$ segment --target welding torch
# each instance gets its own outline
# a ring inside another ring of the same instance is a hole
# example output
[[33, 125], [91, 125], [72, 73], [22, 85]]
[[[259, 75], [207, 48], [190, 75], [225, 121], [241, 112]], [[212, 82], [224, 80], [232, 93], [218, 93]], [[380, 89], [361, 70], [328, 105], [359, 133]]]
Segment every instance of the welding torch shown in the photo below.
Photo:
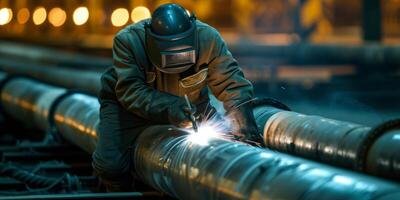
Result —
[[195, 116], [195, 110], [194, 110], [190, 101], [187, 95], [184, 95], [187, 106], [189, 110], [188, 111], [189, 118], [192, 123], [193, 130], [197, 133], [198, 131], [198, 126]]

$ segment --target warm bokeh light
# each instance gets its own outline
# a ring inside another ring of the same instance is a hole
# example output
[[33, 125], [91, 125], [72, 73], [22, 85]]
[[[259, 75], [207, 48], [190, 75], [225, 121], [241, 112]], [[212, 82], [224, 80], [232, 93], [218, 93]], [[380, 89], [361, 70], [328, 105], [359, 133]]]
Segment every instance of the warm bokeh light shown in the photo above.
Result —
[[79, 26], [80, 25], [81, 25], [85, 24], [88, 20], [89, 16], [89, 12], [87, 8], [85, 7], [79, 7], [76, 9], [75, 10], [73, 14], [73, 20], [75, 24]]
[[47, 13], [45, 8], [43, 7], [40, 7], [36, 8], [33, 14], [33, 21], [35, 25], [39, 25], [41, 24], [45, 21], [47, 17]]
[[24, 24], [29, 20], [30, 14], [29, 9], [25, 8], [23, 8], [19, 10], [17, 16], [17, 20], [19, 24]]
[[131, 13], [131, 20], [135, 23], [140, 21], [144, 19], [150, 18], [151, 17], [151, 13], [150, 13], [149, 9], [143, 6], [139, 6], [135, 8], [134, 8]]
[[12, 19], [13, 15], [12, 10], [9, 8], [3, 8], [1, 9], [0, 10], [0, 25], [4, 25], [9, 23]]
[[121, 26], [125, 25], [128, 22], [129, 18], [129, 13], [127, 9], [123, 8], [119, 8], [115, 10], [114, 10], [111, 16], [111, 21], [113, 25], [118, 27]]
[[62, 9], [57, 7], [52, 9], [51, 9], [49, 13], [49, 21], [53, 26], [57, 27], [61, 26], [65, 23], [66, 19], [66, 12]]

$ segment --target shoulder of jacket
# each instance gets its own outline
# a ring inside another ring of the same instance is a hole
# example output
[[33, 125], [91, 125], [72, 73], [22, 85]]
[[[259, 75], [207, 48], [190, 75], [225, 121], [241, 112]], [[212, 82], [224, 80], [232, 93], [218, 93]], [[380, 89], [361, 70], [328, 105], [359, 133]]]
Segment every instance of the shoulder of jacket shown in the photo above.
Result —
[[145, 19], [135, 23], [128, 25], [121, 30], [116, 34], [115, 38], [122, 39], [126, 37], [137, 37], [137, 34], [141, 35], [139, 36], [144, 36], [145, 32], [144, 28], [144, 24], [147, 22], [149, 22], [149, 19]]
[[199, 20], [196, 21], [197, 30], [198, 28], [199, 37], [202, 38], [213, 39], [221, 37], [218, 31], [213, 27]]

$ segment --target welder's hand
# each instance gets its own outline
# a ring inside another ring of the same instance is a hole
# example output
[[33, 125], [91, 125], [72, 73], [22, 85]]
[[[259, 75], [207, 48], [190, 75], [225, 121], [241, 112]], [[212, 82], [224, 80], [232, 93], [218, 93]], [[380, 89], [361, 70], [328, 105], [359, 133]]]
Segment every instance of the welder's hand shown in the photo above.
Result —
[[180, 128], [190, 128], [192, 127], [192, 123], [190, 119], [190, 114], [195, 112], [197, 110], [196, 109], [195, 105], [191, 104], [192, 109], [191, 109], [187, 106], [184, 98], [181, 98], [179, 101], [169, 107], [168, 114], [169, 122], [173, 125]]
[[233, 110], [229, 111], [228, 111], [227, 115], [228, 117], [231, 121], [232, 130], [232, 134], [239, 140], [247, 143], [256, 144], [262, 145], [263, 143], [262, 135], [259, 132], [253, 115], [252, 106], [249, 104], [245, 104]]

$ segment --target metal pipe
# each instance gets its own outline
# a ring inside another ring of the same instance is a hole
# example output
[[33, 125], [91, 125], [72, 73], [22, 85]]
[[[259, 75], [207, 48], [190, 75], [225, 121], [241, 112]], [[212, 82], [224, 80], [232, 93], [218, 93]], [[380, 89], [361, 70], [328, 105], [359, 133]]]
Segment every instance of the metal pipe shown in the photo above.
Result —
[[[20, 77], [16, 77], [6, 83], [1, 90], [1, 104], [5, 113], [17, 120], [21, 122], [26, 126], [30, 128], [37, 128], [41, 130], [47, 130], [54, 129], [66, 139], [76, 144], [78, 140], [78, 146], [90, 153], [94, 151], [97, 140], [93, 140], [93, 136], [97, 139], [96, 129], [99, 118], [99, 104], [97, 98], [82, 94], [76, 93], [68, 93], [66, 89], [55, 87], [32, 80]], [[79, 140], [75, 139], [79, 136]]]
[[[400, 48], [395, 46], [387, 46], [379, 44], [347, 45], [328, 45], [306, 44], [281, 45], [272, 46], [264, 45], [259, 45], [249, 44], [251, 45], [238, 44], [230, 45], [231, 50], [237, 57], [258, 57], [275, 59], [278, 63], [285, 64], [289, 63], [294, 64], [351, 64], [377, 67], [376, 69], [382, 70], [382, 67], [386, 68], [392, 68], [396, 69], [400, 64]], [[10, 74], [22, 74], [42, 81], [71, 89], [78, 88], [96, 95], [100, 88], [100, 79], [101, 73], [97, 71], [90, 71], [82, 69], [72, 69], [56, 67], [54, 65], [42, 63], [40, 64], [31, 63], [27, 66], [25, 62], [21, 62], [17, 60], [5, 59], [0, 59], [0, 69], [5, 71]], [[32, 56], [31, 53], [27, 53], [26, 57], [35, 57], [39, 55]], [[1, 51], [7, 52], [9, 48], [3, 48]], [[19, 56], [24, 56], [24, 53], [18, 53]], [[42, 59], [52, 59], [39, 56]], [[109, 59], [106, 63], [111, 63], [111, 59]], [[10, 51], [15, 53], [14, 49]]]
[[24, 60], [26, 64], [26, 62], [46, 63], [54, 66], [61, 67], [85, 68], [88, 68], [94, 70], [102, 70], [112, 65], [112, 60], [109, 58], [100, 57], [96, 56], [91, 56], [69, 52], [66, 52], [49, 48], [41, 47], [37, 45], [36, 46], [25, 44], [27, 43], [22, 44], [13, 42], [0, 41], [0, 57], [5, 58], [9, 58], [17, 60]]
[[179, 199], [387, 199], [400, 199], [399, 185], [392, 185], [373, 178], [327, 166], [291, 156], [239, 143], [235, 143], [220, 139], [210, 139], [206, 145], [198, 144], [190, 139], [190, 135], [183, 131], [169, 126], [153, 126], [143, 131], [136, 141], [133, 158], [137, 175], [148, 184], [157, 189]]
[[97, 128], [99, 121], [99, 104], [97, 98], [91, 97], [87, 95], [77, 93], [65, 97], [56, 107], [53, 118], [55, 127], [58, 133], [62, 135], [65, 139], [74, 144], [78, 146], [84, 150], [90, 153], [94, 152], [97, 141]]
[[279, 63], [302, 64], [308, 65], [317, 64], [352, 64], [367, 67], [379, 67], [375, 69], [382, 70], [382, 67], [386, 69], [394, 68], [395, 70], [400, 64], [400, 48], [396, 46], [384, 45], [378, 43], [374, 43], [358, 45], [330, 45], [316, 44], [298, 43], [300, 44], [282, 45], [266, 45], [248, 44], [230, 45], [230, 49], [235, 56], [242, 57], [246, 56], [251, 57], [258, 57], [269, 58], [282, 61]]
[[[399, 151], [400, 143], [399, 136], [384, 132], [378, 135], [372, 131], [369, 127], [347, 122], [339, 121], [318, 116], [310, 116], [274, 108], [270, 106], [261, 105], [254, 108], [254, 115], [259, 129], [263, 134], [265, 147], [275, 150], [314, 160], [332, 165], [346, 168], [395, 179], [400, 180], [400, 157], [397, 156]], [[368, 165], [367, 169], [364, 168]]]
[[366, 172], [374, 175], [379, 176], [400, 180], [400, 130], [394, 130], [388, 132], [377, 139], [369, 149], [367, 158], [366, 163]]
[[[308, 116], [293, 112], [290, 112], [267, 106], [259, 106], [254, 109], [255, 118], [264, 135], [265, 143], [268, 148], [334, 165], [386, 177], [398, 179], [399, 175], [393, 176], [393, 171], [399, 174], [399, 167], [390, 168], [379, 165], [382, 169], [377, 171], [387, 171], [387, 173], [379, 172], [374, 172], [365, 169], [368, 150], [364, 149], [370, 134], [370, 128], [355, 124], [333, 120], [315, 116]], [[67, 91], [63, 89], [53, 87], [30, 80], [16, 78], [5, 85], [1, 96], [5, 111], [28, 126], [32, 127], [36, 126], [46, 131], [52, 126], [48, 124], [48, 114], [55, 101]], [[57, 130], [68, 140], [77, 142], [76, 137], [81, 137], [78, 146], [89, 152], [93, 152], [97, 141], [90, 138], [96, 135], [96, 127], [99, 121], [98, 104], [97, 99], [80, 94], [69, 95], [57, 105], [52, 119]], [[397, 155], [396, 146], [400, 146], [398, 141], [394, 140], [386, 145], [380, 145], [383, 151], [387, 154]], [[378, 157], [370, 156], [368, 163], [374, 163], [370, 160], [375, 159], [375, 163], [379, 161]], [[396, 157], [392, 157], [392, 163], [396, 163]], [[389, 144], [390, 148], [383, 148]]]
[[[207, 144], [198, 145], [190, 139], [186, 132], [167, 126], [155, 126], [145, 130], [136, 141], [133, 156], [135, 171], [142, 180], [157, 189], [179, 199], [322, 199], [400, 199], [399, 185], [346, 171], [271, 151], [220, 139], [210, 139]], [[94, 150], [97, 139], [97, 130], [99, 104], [95, 98], [81, 94], [71, 94], [59, 100], [54, 111], [54, 124], [60, 134], [68, 140], [90, 153]], [[39, 83], [24, 81], [26, 85], [36, 88]], [[20, 93], [9, 93], [20, 98], [24, 95]], [[34, 113], [34, 109], [28, 109], [24, 111], [31, 116], [28, 112]], [[15, 104], [23, 108], [22, 104]]]
[[56, 67], [51, 65], [30, 63], [28, 66], [25, 62], [21, 62], [17, 60], [6, 60], [0, 59], [0, 69], [10, 75], [21, 75], [36, 79], [49, 84], [67, 88], [68, 89], [77, 89], [83, 91], [88, 92], [93, 95], [97, 95], [97, 94], [100, 89], [100, 80], [101, 74], [100, 72], [84, 70], [80, 69], [62, 68]]
[[[285, 45], [270, 45], [256, 44], [233, 43], [228, 45], [230, 50], [237, 58], [240, 62], [242, 58], [249, 57], [260, 57], [274, 63], [295, 64], [313, 65], [314, 64], [351, 64], [360, 65], [366, 67], [373, 66], [380, 70], [390, 68], [397, 68], [400, 64], [400, 47], [392, 45], [384, 45], [380, 43], [371, 43], [355, 45], [325, 44], [296, 43]], [[0, 42], [0, 56], [7, 58], [18, 58], [24, 60], [28, 59], [36, 62], [49, 63], [53, 65], [74, 67], [96, 69], [103, 69], [108, 66], [112, 65], [112, 58], [101, 58], [70, 53], [65, 53], [51, 49], [41, 48], [24, 45], [18, 45], [14, 43], [4, 42]], [[104, 49], [109, 52], [111, 49]]]
[[36, 127], [42, 130], [47, 130], [50, 128], [48, 123], [49, 113], [50, 108], [56, 99], [60, 96], [66, 92], [66, 90], [62, 88], [55, 87], [37, 82], [37, 81], [19, 77], [17, 77], [10, 80], [2, 87], [1, 96], [1, 102], [3, 110], [14, 118], [20, 121], [25, 125], [30, 128]]

